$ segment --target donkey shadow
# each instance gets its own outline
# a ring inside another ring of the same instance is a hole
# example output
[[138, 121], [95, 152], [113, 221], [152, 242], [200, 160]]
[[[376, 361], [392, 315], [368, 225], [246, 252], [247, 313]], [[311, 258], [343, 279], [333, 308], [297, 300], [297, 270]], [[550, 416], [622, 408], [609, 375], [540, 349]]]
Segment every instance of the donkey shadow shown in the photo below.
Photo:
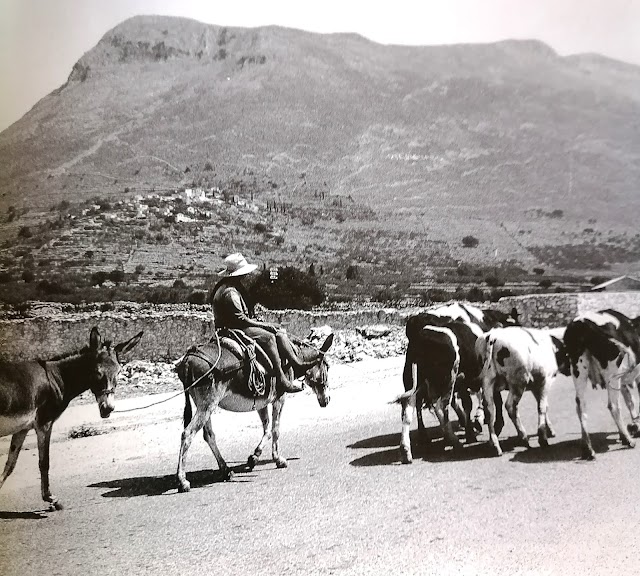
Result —
[[16, 511], [0, 511], [0, 520], [16, 520], [20, 519], [31, 520], [39, 520], [48, 518], [48, 510], [41, 510], [20, 512]]
[[[178, 484], [175, 473], [170, 475], [133, 477], [100, 482], [88, 485], [89, 488], [106, 488], [110, 490], [100, 495], [105, 498], [126, 498], [144, 496], [160, 496], [177, 490]], [[199, 488], [228, 481], [220, 470], [208, 470], [191, 471], [186, 473], [192, 489]], [[235, 482], [251, 482], [256, 475], [251, 473], [251, 469], [245, 463], [229, 466], [234, 475], [230, 481]]]

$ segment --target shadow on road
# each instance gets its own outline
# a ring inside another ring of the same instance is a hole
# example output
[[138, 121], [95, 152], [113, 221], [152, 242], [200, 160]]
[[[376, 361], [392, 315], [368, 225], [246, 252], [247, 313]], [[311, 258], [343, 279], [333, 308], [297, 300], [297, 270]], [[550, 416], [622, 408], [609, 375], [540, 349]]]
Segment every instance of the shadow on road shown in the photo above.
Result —
[[44, 511], [30, 511], [26, 512], [8, 511], [0, 511], [0, 520], [25, 519], [32, 520], [36, 520], [48, 518], [48, 514]]
[[[150, 496], [158, 496], [173, 491], [177, 491], [177, 481], [175, 473], [170, 475], [135, 477], [101, 482], [89, 485], [90, 488], [104, 488], [111, 489], [100, 496], [107, 498]], [[187, 473], [187, 477], [192, 489], [226, 481], [219, 470], [201, 470]], [[231, 467], [234, 474], [231, 482], [251, 482], [251, 478], [256, 477], [245, 464], [239, 464]]]
[[[574, 440], [566, 440], [555, 443], [550, 439], [548, 448], [543, 448], [536, 447], [514, 454], [510, 461], [525, 463], [537, 463], [567, 461], [582, 461], [581, 456], [581, 439], [579, 436]], [[591, 433], [590, 436], [594, 450], [597, 454], [609, 452], [611, 445], [619, 444], [617, 433], [614, 437], [608, 438], [611, 434], [604, 432], [598, 432], [596, 433]]]

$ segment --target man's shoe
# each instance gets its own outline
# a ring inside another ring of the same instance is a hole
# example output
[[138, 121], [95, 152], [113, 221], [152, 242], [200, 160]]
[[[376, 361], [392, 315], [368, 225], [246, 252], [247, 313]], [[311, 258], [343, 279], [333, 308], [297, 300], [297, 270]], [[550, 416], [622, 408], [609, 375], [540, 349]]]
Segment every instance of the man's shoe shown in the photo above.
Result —
[[283, 379], [278, 379], [277, 384], [278, 389], [288, 393], [294, 393], [299, 392], [303, 390], [303, 384], [298, 384], [297, 382], [289, 380], [287, 377]]

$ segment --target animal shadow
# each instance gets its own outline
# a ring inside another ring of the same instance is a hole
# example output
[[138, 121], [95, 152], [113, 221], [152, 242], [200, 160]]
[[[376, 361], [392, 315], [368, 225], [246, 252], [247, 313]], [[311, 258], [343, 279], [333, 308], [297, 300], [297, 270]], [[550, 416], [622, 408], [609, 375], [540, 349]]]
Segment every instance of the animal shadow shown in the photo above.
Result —
[[[456, 451], [446, 448], [442, 432], [439, 426], [433, 426], [422, 432], [416, 429], [410, 431], [411, 446], [414, 460], [420, 459], [431, 462], [442, 462], [492, 457], [492, 452], [485, 442], [479, 442], [472, 444], [465, 444], [462, 430], [457, 434], [463, 445], [462, 450]], [[358, 467], [393, 465], [400, 463], [400, 433], [384, 434], [360, 440], [346, 447], [353, 449], [387, 448], [386, 450], [370, 453], [351, 461], [350, 465]], [[507, 441], [507, 450], [510, 443]]]
[[0, 520], [13, 520], [17, 519], [36, 520], [44, 519], [48, 518], [47, 510], [42, 510], [40, 511], [28, 511], [24, 512], [12, 511], [0, 511]]
[[[567, 461], [582, 461], [581, 457], [582, 449], [580, 435], [576, 439], [554, 442], [551, 438], [547, 448], [534, 447], [514, 454], [510, 461], [524, 463], [537, 463]], [[610, 437], [610, 433], [602, 432], [590, 433], [591, 442], [594, 450], [597, 454], [609, 452], [611, 446], [619, 444], [617, 435]]]
[[[87, 486], [91, 488], [104, 488], [111, 489], [100, 496], [106, 498], [126, 498], [144, 496], [159, 496], [177, 490], [177, 481], [175, 473], [170, 475], [134, 477], [95, 483]], [[224, 482], [225, 478], [220, 470], [202, 470], [187, 473], [187, 478], [192, 488], [198, 488], [218, 483]], [[235, 476], [230, 481], [237, 482], [251, 482], [251, 478], [255, 477], [255, 474], [249, 474], [250, 470], [245, 463], [230, 467]]]

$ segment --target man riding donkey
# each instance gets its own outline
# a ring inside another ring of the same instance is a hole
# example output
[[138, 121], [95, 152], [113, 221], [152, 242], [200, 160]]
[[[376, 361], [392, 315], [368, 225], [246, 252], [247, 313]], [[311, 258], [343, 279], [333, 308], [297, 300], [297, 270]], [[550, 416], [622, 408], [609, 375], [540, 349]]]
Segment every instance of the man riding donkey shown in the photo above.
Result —
[[317, 363], [318, 358], [324, 353], [320, 351], [310, 359], [304, 361], [289, 338], [285, 329], [278, 325], [257, 320], [243, 280], [257, 269], [257, 265], [248, 263], [242, 253], [234, 253], [225, 258], [225, 269], [220, 272], [225, 277], [214, 286], [210, 299], [213, 309], [216, 328], [238, 329], [259, 344], [273, 365], [277, 389], [284, 392], [300, 392], [304, 387], [291, 380], [285, 373], [282, 366], [282, 361], [288, 361], [297, 373], [303, 373]]

